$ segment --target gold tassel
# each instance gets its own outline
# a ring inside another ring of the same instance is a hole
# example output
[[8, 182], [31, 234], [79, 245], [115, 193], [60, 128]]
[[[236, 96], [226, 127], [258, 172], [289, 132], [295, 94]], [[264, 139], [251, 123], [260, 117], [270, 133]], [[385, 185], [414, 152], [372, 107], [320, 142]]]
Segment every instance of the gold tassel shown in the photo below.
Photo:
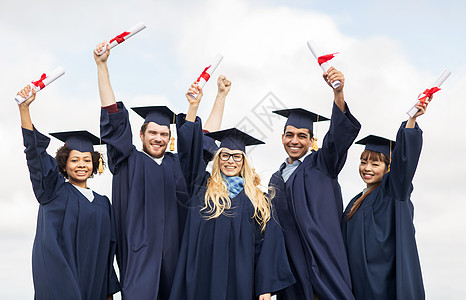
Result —
[[319, 149], [318, 145], [317, 144], [317, 138], [314, 137], [314, 139], [311, 145], [310, 150], [311, 151], [318, 151]]
[[319, 115], [317, 115], [317, 118], [315, 123], [316, 125], [316, 127], [314, 139], [311, 145], [310, 150], [311, 151], [318, 151], [319, 149], [318, 145], [317, 144], [317, 140], [318, 140], [317, 136], [317, 132], [319, 119]]
[[98, 171], [100, 174], [104, 172], [103, 166], [103, 162], [102, 155], [100, 152], [99, 162]]
[[174, 144], [175, 138], [173, 136], [169, 139], [171, 140], [170, 143], [169, 149], [170, 151], [174, 151], [175, 149], [175, 142]]
[[390, 154], [389, 161], [388, 171], [386, 172], [390, 172], [391, 160], [392, 151], [391, 149], [392, 145], [392, 141], [390, 139], [389, 149], [390, 153], [389, 151]]
[[99, 138], [99, 163], [98, 170], [99, 174], [102, 174], [104, 172], [103, 165], [102, 151], [101, 147], [102, 146], [101, 139], [102, 138]]
[[[174, 151], [175, 149], [175, 137], [172, 136], [170, 139], [171, 140], [170, 142], [169, 149], [170, 151]], [[173, 114], [173, 117], [172, 124], [175, 124], [176, 122], [176, 114]], [[170, 129], [170, 124], [169, 127]]]

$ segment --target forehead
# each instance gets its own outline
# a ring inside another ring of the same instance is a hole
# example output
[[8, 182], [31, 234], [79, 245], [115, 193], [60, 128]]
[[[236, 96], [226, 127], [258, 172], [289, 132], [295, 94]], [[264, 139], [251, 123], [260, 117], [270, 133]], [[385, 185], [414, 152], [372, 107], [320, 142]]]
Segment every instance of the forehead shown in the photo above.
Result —
[[91, 157], [91, 153], [89, 152], [81, 152], [77, 150], [71, 150], [69, 154], [68, 158], [75, 157], [79, 157], [77, 158], [84, 157]]
[[160, 125], [154, 122], [149, 122], [146, 128], [146, 131], [150, 130], [151, 131], [159, 132], [163, 133], [164, 132], [168, 133], [169, 131], [169, 127], [165, 125]]
[[287, 125], [285, 129], [285, 133], [289, 133], [298, 134], [305, 133], [303, 134], [309, 135], [309, 129], [305, 128], [297, 128], [291, 125]]
[[228, 148], [224, 148], [226, 147], [222, 148], [220, 153], [236, 154], [241, 154], [244, 153], [240, 150], [232, 150]]

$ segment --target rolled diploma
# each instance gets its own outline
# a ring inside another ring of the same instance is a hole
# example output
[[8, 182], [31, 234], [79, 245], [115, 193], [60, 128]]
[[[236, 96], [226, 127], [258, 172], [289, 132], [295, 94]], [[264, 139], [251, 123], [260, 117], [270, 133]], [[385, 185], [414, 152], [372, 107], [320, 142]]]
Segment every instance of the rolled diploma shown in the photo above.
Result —
[[[209, 79], [212, 74], [213, 74], [220, 63], [222, 61], [223, 57], [221, 54], [217, 54], [215, 58], [214, 59], [214, 63], [210, 65], [210, 66], [206, 71], [209, 75]], [[199, 77], [199, 79], [198, 83], [201, 88], [203, 88], [207, 82], [203, 77]], [[189, 94], [194, 98], [198, 97], [196, 96], [198, 95]]]
[[[445, 69], [437, 79], [431, 86], [430, 88], [436, 87], [439, 88], [448, 77], [449, 77], [451, 73], [452, 72], [446, 69]], [[418, 110], [415, 106], [419, 103], [419, 99], [420, 99], [426, 95], [422, 94], [421, 94], [413, 105], [409, 110], [407, 113], [410, 117], [414, 117], [414, 116], [418, 111]]]
[[[309, 40], [307, 43], [308, 46], [310, 50], [314, 56], [316, 60], [322, 55], [321, 52], [319, 52], [318, 48], [313, 40]], [[327, 70], [332, 66], [327, 62], [325, 62], [320, 65], [323, 71], [325, 72], [329, 71]], [[333, 88], [337, 88], [341, 85], [340, 81], [337, 80], [331, 83], [331, 84]]]
[[[129, 32], [129, 34], [124, 37], [123, 36], [124, 41], [125, 41], [137, 33], [146, 28], [145, 24], [143, 22], [139, 22], [139, 23], [130, 28], [127, 32]], [[115, 40], [110, 43], [107, 43], [111, 49], [117, 45], [120, 44]], [[106, 48], [105, 46], [101, 52], [99, 52], [99, 55], [101, 55], [106, 52]]]
[[[59, 66], [55, 68], [55, 69], [48, 73], [44, 73], [46, 74], [46, 78], [42, 80], [43, 83], [45, 87], [63, 75], [64, 75], [65, 71], [64, 71], [63, 67]], [[41, 90], [40, 86], [36, 86], [31, 82], [32, 83], [28, 85], [31, 87], [31, 90], [27, 97], [28, 98], [22, 98], [21, 96], [17, 95], [15, 97], [15, 101], [19, 104], [20, 104], [29, 98], [32, 94], [32, 89], [33, 89], [37, 92]]]

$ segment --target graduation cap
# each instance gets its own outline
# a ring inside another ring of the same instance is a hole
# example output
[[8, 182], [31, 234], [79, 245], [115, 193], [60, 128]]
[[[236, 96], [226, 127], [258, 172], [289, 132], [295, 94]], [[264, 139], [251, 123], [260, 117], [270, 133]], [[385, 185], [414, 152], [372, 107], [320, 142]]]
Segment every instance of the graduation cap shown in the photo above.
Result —
[[297, 128], [305, 128], [310, 130], [310, 132], [313, 132], [313, 122], [327, 121], [329, 119], [325, 117], [306, 110], [301, 108], [295, 108], [293, 109], [287, 109], [272, 111], [275, 113], [284, 117], [288, 118], [285, 126], [291, 125]]
[[171, 124], [175, 123], [175, 113], [171, 111], [168, 107], [164, 106], [148, 106], [144, 107], [133, 107], [132, 109], [140, 116], [145, 119], [145, 123], [152, 122], [162, 125], [170, 127], [170, 123]]
[[390, 157], [391, 159], [391, 153], [392, 153], [395, 146], [395, 141], [390, 140], [382, 137], [373, 135], [369, 135], [354, 144], [365, 145], [365, 150], [369, 150], [382, 153]]
[[93, 145], [97, 145], [101, 144], [100, 139], [94, 135], [87, 131], [82, 130], [80, 131], [74, 131], [60, 132], [50, 133], [50, 135], [65, 143], [70, 149], [75, 150], [82, 152], [93, 152], [94, 150]]
[[[285, 127], [289, 125], [298, 128], [305, 128], [309, 130], [312, 135], [313, 131], [313, 123], [315, 122], [326, 121], [330, 119], [301, 108], [295, 108], [293, 109], [287, 109], [272, 111], [275, 113], [282, 116], [287, 118], [287, 123], [286, 121]], [[311, 145], [311, 150], [318, 151], [317, 143], [317, 139], [315, 136], [313, 145]]]
[[[94, 152], [93, 145], [102, 145], [101, 140], [97, 137], [89, 132], [84, 130], [74, 131], [60, 132], [50, 133], [50, 135], [65, 143], [70, 149], [75, 150], [82, 152]], [[101, 151], [99, 151], [100, 156], [99, 161], [99, 168], [98, 166], [99, 173], [103, 173], [103, 161]]]
[[249, 146], [261, 144], [265, 144], [264, 142], [257, 139], [235, 128], [234, 128], [208, 133], [205, 135], [217, 140], [221, 141], [220, 148], [224, 147], [233, 150], [240, 150], [245, 152], [245, 146]]

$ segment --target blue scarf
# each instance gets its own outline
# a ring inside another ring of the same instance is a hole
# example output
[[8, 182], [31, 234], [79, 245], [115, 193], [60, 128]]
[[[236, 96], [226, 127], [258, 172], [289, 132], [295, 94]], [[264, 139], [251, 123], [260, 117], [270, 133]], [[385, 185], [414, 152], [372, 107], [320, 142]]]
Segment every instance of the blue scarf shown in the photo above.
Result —
[[244, 178], [237, 176], [230, 176], [232, 177], [225, 176], [222, 172], [222, 176], [226, 184], [229, 197], [231, 199], [238, 195], [243, 189], [244, 187]]

